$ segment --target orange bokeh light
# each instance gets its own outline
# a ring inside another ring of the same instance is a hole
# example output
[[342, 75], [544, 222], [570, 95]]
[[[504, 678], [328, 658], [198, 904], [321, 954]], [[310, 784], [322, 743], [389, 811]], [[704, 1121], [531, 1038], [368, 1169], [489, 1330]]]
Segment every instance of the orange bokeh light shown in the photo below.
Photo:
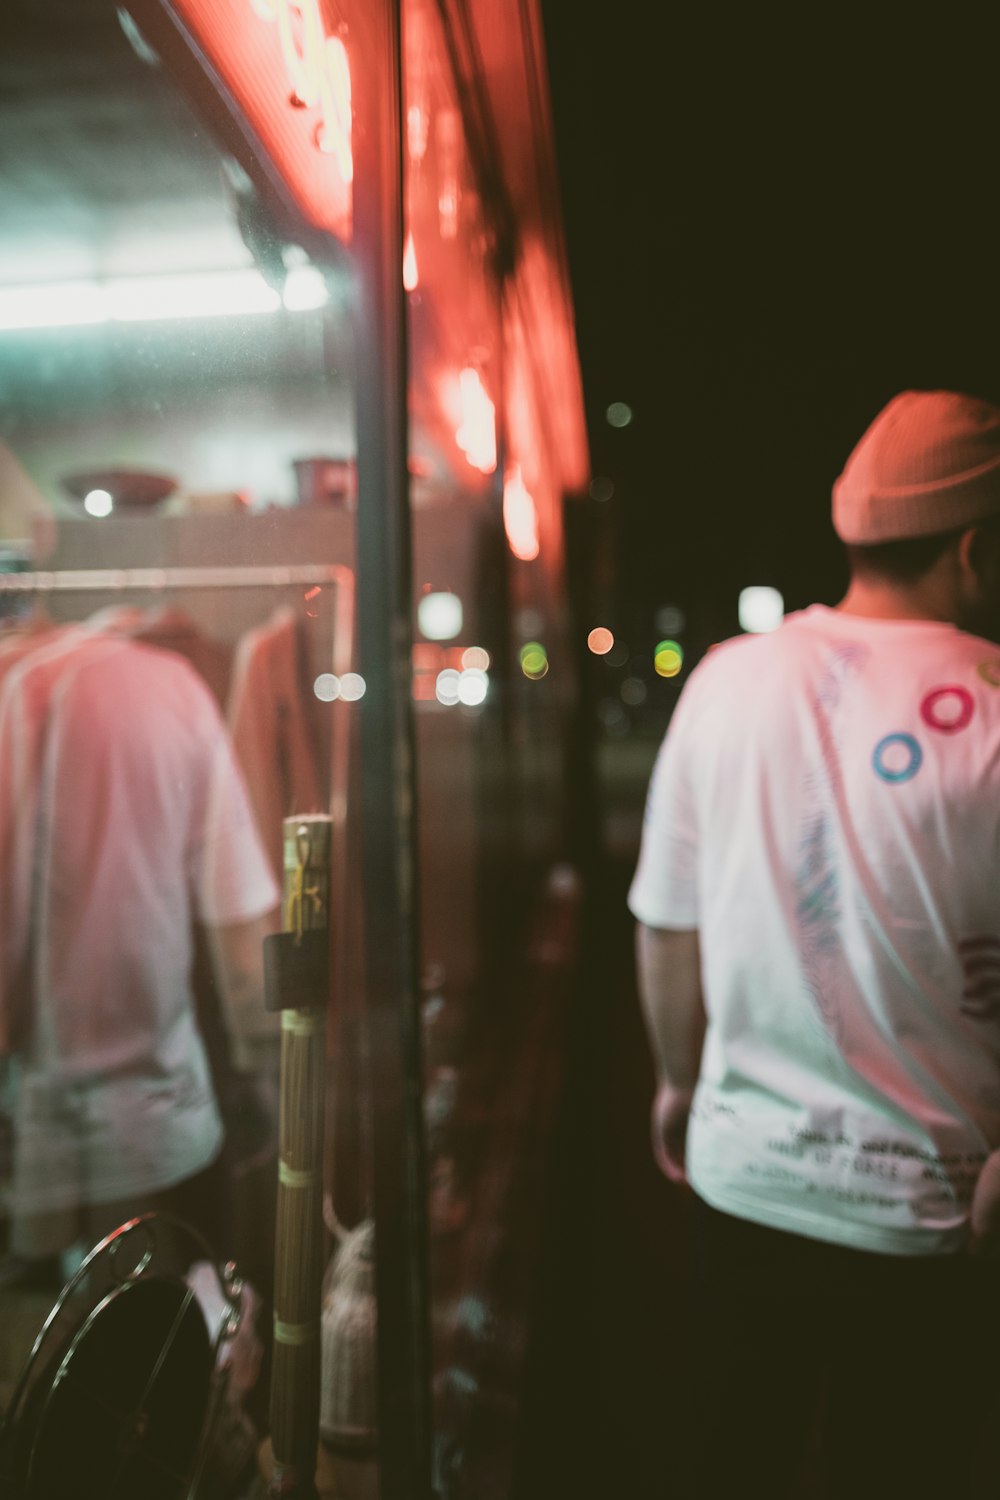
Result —
[[587, 639], [588, 648], [596, 655], [606, 655], [614, 645], [614, 637], [611, 631], [604, 627], [596, 627], [589, 632]]

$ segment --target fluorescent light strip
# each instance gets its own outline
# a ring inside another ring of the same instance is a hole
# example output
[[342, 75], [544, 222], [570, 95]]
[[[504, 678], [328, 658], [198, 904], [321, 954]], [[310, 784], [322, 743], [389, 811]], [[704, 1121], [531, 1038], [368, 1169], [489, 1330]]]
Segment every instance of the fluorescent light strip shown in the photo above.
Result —
[[[119, 278], [101, 282], [88, 281], [0, 287], [0, 331], [102, 324], [112, 322], [137, 322], [253, 315], [276, 312], [284, 306], [291, 311], [320, 307], [327, 299], [320, 275], [311, 266], [290, 271], [284, 298], [264, 281], [256, 269]], [[313, 272], [314, 279], [306, 284], [301, 271]]]

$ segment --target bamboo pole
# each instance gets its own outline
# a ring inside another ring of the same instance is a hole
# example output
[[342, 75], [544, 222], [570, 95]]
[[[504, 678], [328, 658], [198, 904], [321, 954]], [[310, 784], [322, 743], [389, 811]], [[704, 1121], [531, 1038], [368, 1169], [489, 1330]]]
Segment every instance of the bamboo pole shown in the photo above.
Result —
[[[322, 1208], [323, 1176], [326, 985], [316, 984], [310, 993], [296, 988], [289, 1008], [282, 1008], [278, 1180], [275, 1258], [274, 1329], [271, 1394], [271, 1432], [274, 1463], [268, 1493], [272, 1500], [314, 1500], [318, 1441], [321, 1366], [320, 1318], [324, 1249]], [[330, 908], [331, 818], [319, 815], [284, 819], [284, 936], [276, 941], [303, 947], [305, 933], [329, 936]]]

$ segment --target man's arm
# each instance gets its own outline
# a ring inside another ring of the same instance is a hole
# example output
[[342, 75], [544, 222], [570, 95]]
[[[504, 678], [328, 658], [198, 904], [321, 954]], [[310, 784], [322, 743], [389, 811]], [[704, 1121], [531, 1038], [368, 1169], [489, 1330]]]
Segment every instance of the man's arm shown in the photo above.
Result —
[[266, 1010], [264, 998], [263, 939], [280, 928], [280, 909], [276, 908], [262, 916], [248, 920], [210, 926], [206, 928], [215, 981], [221, 996], [223, 1013], [231, 1044], [235, 1066], [241, 1071], [253, 1068], [259, 1052], [274, 1048], [279, 1032], [279, 1018]]
[[1000, 1258], [1000, 1149], [988, 1156], [975, 1187], [971, 1208], [968, 1248], [975, 1254], [986, 1255], [993, 1259]]
[[685, 1183], [685, 1146], [688, 1116], [699, 1071], [706, 1021], [701, 988], [699, 937], [697, 929], [671, 930], [651, 927], [639, 922], [635, 933], [639, 995], [658, 1080], [652, 1122], [654, 1157], [670, 1181]]

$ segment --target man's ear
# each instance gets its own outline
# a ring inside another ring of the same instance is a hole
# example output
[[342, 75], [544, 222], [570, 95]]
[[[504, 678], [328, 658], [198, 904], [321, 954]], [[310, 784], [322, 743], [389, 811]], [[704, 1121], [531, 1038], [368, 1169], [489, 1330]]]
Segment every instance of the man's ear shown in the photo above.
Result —
[[978, 579], [980, 571], [980, 561], [979, 556], [981, 527], [974, 525], [965, 529], [959, 536], [957, 546], [957, 559], [961, 575], [971, 580]]

